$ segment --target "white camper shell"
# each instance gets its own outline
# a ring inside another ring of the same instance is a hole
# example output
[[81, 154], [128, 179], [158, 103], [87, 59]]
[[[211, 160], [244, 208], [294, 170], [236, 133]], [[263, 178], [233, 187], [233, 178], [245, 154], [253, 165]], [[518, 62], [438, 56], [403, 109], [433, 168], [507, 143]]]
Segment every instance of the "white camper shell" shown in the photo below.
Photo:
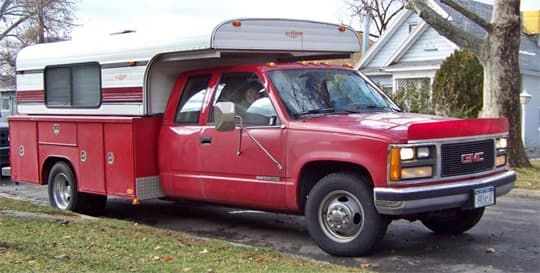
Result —
[[112, 115], [145, 116], [163, 113], [171, 89], [179, 74], [185, 71], [211, 67], [258, 63], [288, 61], [348, 58], [351, 54], [360, 50], [360, 41], [357, 34], [353, 29], [340, 25], [301, 20], [279, 19], [240, 19], [222, 22], [209, 35], [187, 38], [162, 37], [158, 39], [146, 39], [135, 33], [112, 35], [103, 40], [93, 42], [83, 41], [70, 41], [30, 46], [20, 51], [17, 60], [17, 92], [18, 110], [19, 114], [56, 115]]

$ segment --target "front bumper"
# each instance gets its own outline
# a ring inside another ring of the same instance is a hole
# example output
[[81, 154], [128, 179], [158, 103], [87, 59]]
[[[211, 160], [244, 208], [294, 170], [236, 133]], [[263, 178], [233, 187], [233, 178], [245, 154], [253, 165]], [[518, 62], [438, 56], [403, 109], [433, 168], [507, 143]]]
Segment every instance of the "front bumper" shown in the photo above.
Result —
[[470, 206], [473, 196], [473, 191], [476, 189], [491, 186], [495, 187], [495, 196], [501, 196], [509, 192], [514, 186], [516, 175], [514, 171], [508, 171], [493, 176], [456, 183], [420, 187], [398, 188], [385, 188], [375, 187], [374, 192], [375, 206], [380, 214], [395, 215], [402, 215], [433, 211], [451, 208], [466, 208]]

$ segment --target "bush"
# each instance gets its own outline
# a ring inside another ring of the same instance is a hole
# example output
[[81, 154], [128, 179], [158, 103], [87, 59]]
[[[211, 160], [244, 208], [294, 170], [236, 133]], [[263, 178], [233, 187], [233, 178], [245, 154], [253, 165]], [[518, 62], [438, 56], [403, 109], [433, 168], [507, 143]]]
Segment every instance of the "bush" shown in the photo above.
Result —
[[432, 94], [435, 107], [435, 111], [438, 115], [442, 115], [456, 117], [476, 117], [482, 108], [483, 84], [483, 67], [475, 56], [469, 50], [456, 50], [453, 54], [446, 59], [441, 65], [435, 76]]
[[430, 90], [428, 82], [423, 82], [419, 84], [410, 83], [405, 86], [407, 87], [400, 87], [391, 97], [404, 111], [408, 112], [428, 114], [434, 114], [435, 112], [432, 105], [430, 97]]

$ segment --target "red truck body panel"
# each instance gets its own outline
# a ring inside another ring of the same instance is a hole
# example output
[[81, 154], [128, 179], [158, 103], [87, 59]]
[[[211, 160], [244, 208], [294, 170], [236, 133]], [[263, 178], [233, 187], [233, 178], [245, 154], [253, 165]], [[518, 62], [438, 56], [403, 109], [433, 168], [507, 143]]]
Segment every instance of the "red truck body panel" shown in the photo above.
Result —
[[66, 117], [52, 116], [18, 116], [10, 118], [10, 134], [14, 140], [13, 147], [23, 147], [24, 151], [22, 155], [18, 153], [12, 154], [11, 160], [13, 169], [12, 176], [13, 180], [41, 184], [46, 184], [47, 177], [42, 177], [46, 162], [53, 158], [65, 160], [72, 166], [78, 180], [79, 191], [91, 193], [135, 198], [137, 196], [135, 182], [137, 178], [159, 176], [157, 164], [157, 141], [162, 117], [95, 117], [73, 116]]

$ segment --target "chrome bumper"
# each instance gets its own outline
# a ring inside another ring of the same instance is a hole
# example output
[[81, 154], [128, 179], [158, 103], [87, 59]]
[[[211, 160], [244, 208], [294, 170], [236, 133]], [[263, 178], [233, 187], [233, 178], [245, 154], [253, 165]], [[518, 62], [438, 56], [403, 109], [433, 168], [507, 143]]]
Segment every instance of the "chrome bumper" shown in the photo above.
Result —
[[450, 208], [466, 208], [471, 206], [474, 190], [480, 188], [491, 186], [495, 187], [495, 196], [501, 196], [509, 192], [514, 186], [516, 175], [514, 171], [508, 171], [498, 175], [457, 183], [418, 187], [400, 188], [384, 188], [376, 187], [374, 190], [374, 199], [376, 208], [380, 214], [397, 215], [402, 215], [432, 211]]

